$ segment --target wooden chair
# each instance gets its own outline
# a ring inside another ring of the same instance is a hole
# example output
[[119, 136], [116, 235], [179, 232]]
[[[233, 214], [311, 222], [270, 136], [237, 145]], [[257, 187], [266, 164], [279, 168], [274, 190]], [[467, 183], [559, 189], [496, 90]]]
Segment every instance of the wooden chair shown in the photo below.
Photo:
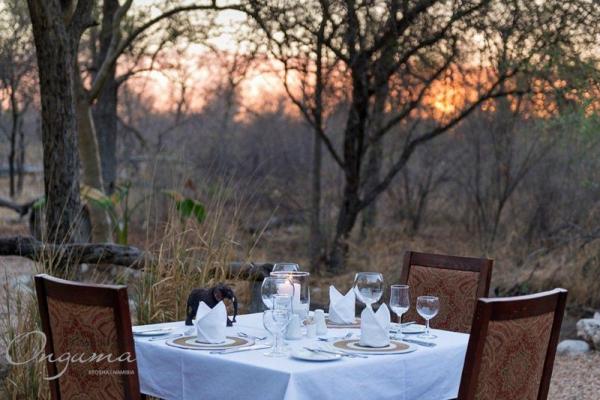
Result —
[[477, 298], [488, 296], [492, 270], [493, 260], [413, 252], [409, 251], [405, 255], [403, 269], [401, 275], [401, 283], [410, 285], [410, 309], [403, 317], [404, 321], [424, 321], [416, 311], [416, 300], [418, 296], [431, 295], [439, 297], [440, 301], [440, 309], [438, 315], [431, 321], [432, 327], [458, 332], [469, 333], [475, 309]]
[[478, 301], [469, 342], [458, 396], [458, 400], [488, 400], [547, 400], [554, 359], [568, 292], [562, 288], [550, 291], [526, 296], [490, 299], [484, 298]]
[[[36, 289], [43, 330], [47, 338], [45, 352], [53, 358], [47, 358], [47, 372], [49, 377], [59, 376], [49, 381], [52, 400], [79, 399], [118, 399], [137, 400], [143, 398], [140, 392], [128, 300], [126, 286], [91, 285], [67, 281], [43, 274], [35, 276]], [[95, 354], [105, 356], [102, 361], [78, 362], [73, 360], [87, 360]], [[65, 359], [69, 354], [71, 359], [68, 365]]]

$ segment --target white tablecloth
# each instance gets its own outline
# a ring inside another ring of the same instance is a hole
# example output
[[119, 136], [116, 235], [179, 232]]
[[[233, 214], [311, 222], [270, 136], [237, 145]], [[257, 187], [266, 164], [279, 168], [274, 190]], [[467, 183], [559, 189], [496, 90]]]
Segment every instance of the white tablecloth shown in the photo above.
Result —
[[[453, 398], [457, 396], [468, 339], [466, 334], [437, 330], [432, 330], [438, 337], [435, 341], [438, 346], [431, 348], [418, 346], [415, 352], [397, 355], [372, 355], [365, 359], [356, 358], [322, 363], [300, 361], [289, 358], [270, 358], [263, 355], [266, 350], [260, 350], [221, 355], [214, 355], [204, 351], [181, 349], [166, 345], [164, 340], [150, 341], [146, 338], [135, 338], [135, 345], [142, 393], [170, 400], [175, 399], [226, 400], [230, 399], [251, 400], [324, 400], [383, 399], [406, 400], [436, 400]], [[261, 314], [238, 315], [238, 322], [227, 333], [233, 336], [239, 330], [250, 334], [265, 335]], [[288, 341], [290, 347], [313, 345], [317, 339], [304, 339], [297, 341]], [[329, 336], [340, 336], [351, 330], [339, 329], [329, 329]], [[152, 326], [177, 326], [182, 333], [186, 328], [183, 322]]]

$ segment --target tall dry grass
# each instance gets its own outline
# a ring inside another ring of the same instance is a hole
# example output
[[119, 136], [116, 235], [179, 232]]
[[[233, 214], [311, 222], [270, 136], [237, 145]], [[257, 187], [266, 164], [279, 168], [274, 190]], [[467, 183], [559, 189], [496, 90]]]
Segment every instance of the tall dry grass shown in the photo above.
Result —
[[[141, 271], [133, 272], [126, 268], [96, 268], [99, 266], [88, 266], [88, 272], [84, 273], [74, 267], [77, 263], [72, 260], [68, 270], [62, 271], [61, 275], [99, 283], [127, 284], [134, 325], [180, 320], [185, 319], [187, 294], [194, 288], [211, 286], [219, 282], [224, 282], [233, 286], [242, 309], [249, 301], [248, 283], [239, 281], [227, 274], [227, 267], [234, 261], [244, 261], [251, 258], [257, 241], [243, 238], [242, 217], [247, 211], [248, 200], [242, 197], [239, 191], [231, 190], [226, 183], [212, 185], [210, 194], [202, 199], [206, 212], [206, 218], [201, 222], [193, 218], [183, 218], [172, 202], [161, 200], [161, 205], [166, 207], [159, 220], [144, 224], [144, 241], [141, 247], [153, 254], [155, 262]], [[41, 328], [36, 297], [32, 287], [27, 289], [11, 287], [7, 277], [1, 306], [4, 317], [0, 319], [0, 342], [5, 349], [18, 336]], [[6, 377], [1, 384], [0, 399], [49, 399], [48, 385], [45, 379], [45, 362], [35, 362], [20, 366], [10, 366]], [[52, 255], [36, 264], [35, 273], [47, 273], [56, 275], [65, 265], [59, 255]], [[27, 359], [40, 347], [32, 338], [21, 341], [14, 358]]]

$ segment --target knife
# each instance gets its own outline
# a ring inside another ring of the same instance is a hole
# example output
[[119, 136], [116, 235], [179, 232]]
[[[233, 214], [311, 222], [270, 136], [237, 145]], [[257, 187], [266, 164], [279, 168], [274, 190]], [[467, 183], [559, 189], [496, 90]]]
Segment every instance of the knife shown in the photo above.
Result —
[[256, 350], [266, 349], [270, 347], [269, 345], [257, 345], [253, 346], [239, 348], [236, 348], [221, 350], [210, 351], [210, 354], [229, 354], [239, 352], [249, 351]]
[[413, 339], [409, 339], [403, 338], [402, 341], [414, 344], [420, 345], [426, 347], [434, 347], [438, 344], [434, 343], [423, 341]]

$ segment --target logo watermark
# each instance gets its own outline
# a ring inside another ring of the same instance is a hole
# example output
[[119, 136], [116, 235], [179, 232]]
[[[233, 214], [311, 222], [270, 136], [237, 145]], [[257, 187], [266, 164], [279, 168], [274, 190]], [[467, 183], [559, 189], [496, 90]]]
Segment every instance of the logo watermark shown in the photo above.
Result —
[[[55, 375], [43, 378], [47, 380], [52, 380], [60, 378], [67, 370], [70, 364], [75, 363], [81, 364], [98, 363], [121, 363], [126, 362], [130, 363], [136, 361], [132, 354], [126, 352], [117, 356], [112, 354], [96, 353], [87, 354], [85, 353], [73, 353], [67, 352], [57, 356], [51, 353], [46, 355], [44, 351], [47, 341], [46, 335], [41, 331], [36, 330], [30, 332], [22, 333], [9, 342], [6, 351], [6, 358], [9, 364], [15, 366], [21, 366], [36, 363], [50, 362], [51, 363], [62, 363], [64, 367]], [[87, 374], [97, 376], [114, 374], [123, 375], [129, 375], [135, 372], [128, 370], [98, 369], [90, 369]], [[23, 347], [33, 346], [30, 352], [26, 359], [19, 359], [14, 355], [24, 354], [24, 351], [19, 352]]]

